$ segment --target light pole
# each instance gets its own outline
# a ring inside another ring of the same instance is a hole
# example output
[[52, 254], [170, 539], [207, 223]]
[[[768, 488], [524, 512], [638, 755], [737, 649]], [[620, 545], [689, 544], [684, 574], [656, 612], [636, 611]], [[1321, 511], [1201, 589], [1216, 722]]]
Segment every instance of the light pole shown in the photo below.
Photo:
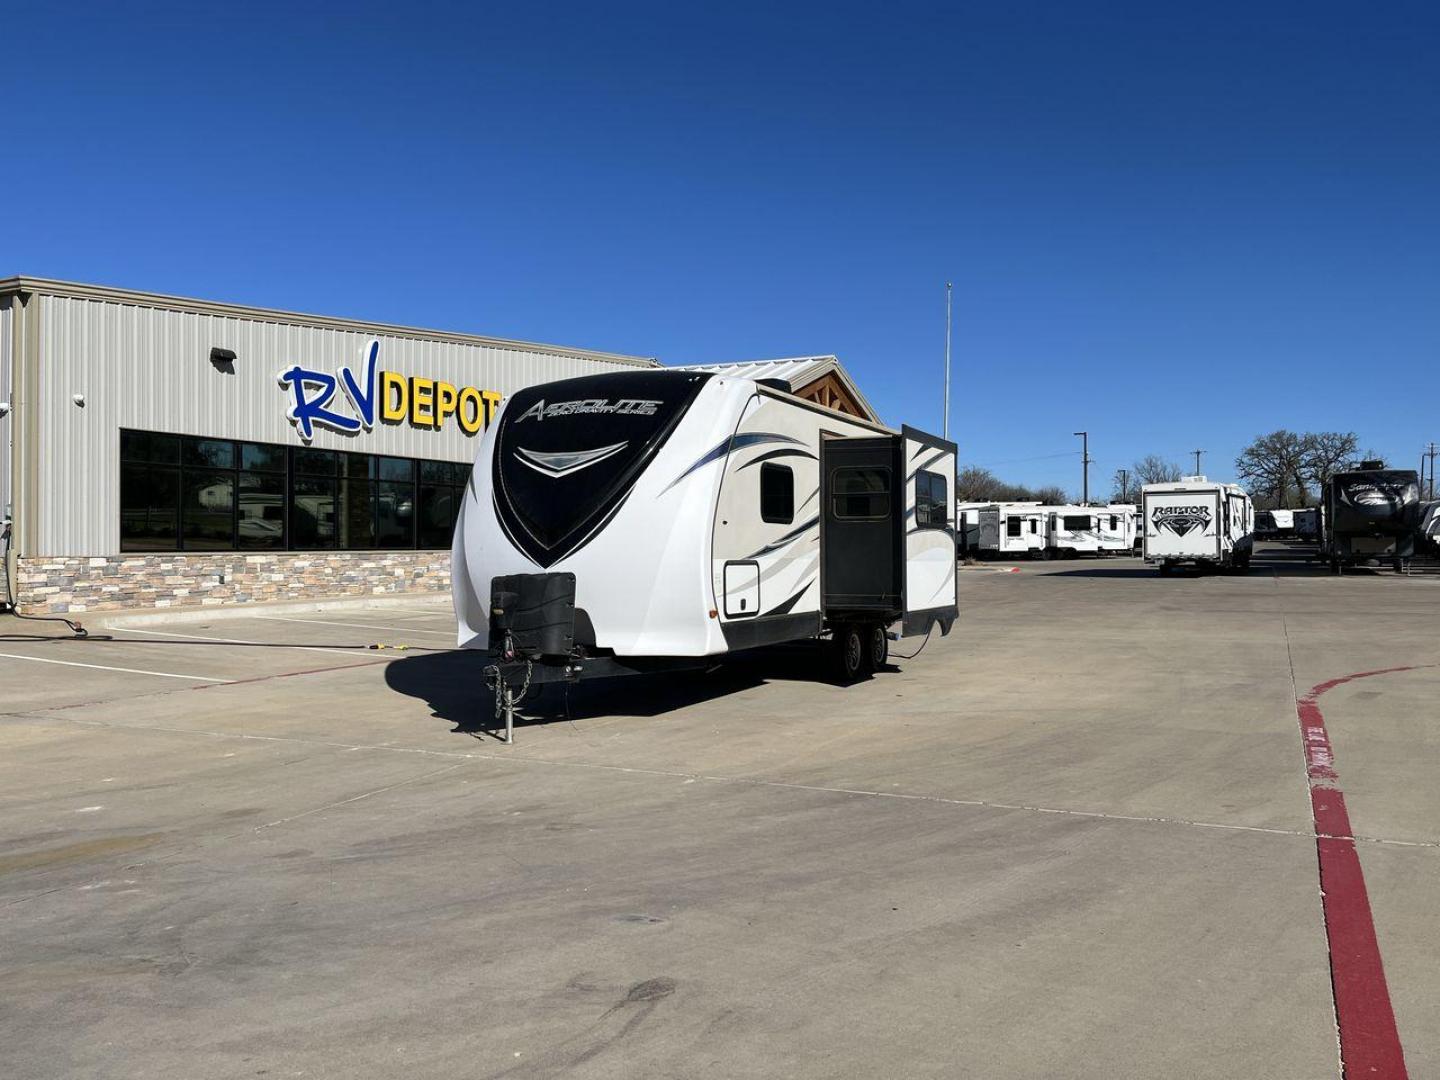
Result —
[[1079, 431], [1072, 434], [1082, 438], [1082, 505], [1089, 505], [1088, 488], [1088, 467], [1091, 462], [1088, 453], [1088, 431]]
[[952, 306], [952, 293], [953, 283], [946, 281], [946, 326], [945, 349], [944, 393], [943, 406], [943, 436], [948, 441], [948, 430], [950, 414], [950, 389]]
[[1201, 475], [1201, 457], [1205, 451], [1202, 449], [1197, 449], [1191, 452], [1195, 455], [1195, 475]]

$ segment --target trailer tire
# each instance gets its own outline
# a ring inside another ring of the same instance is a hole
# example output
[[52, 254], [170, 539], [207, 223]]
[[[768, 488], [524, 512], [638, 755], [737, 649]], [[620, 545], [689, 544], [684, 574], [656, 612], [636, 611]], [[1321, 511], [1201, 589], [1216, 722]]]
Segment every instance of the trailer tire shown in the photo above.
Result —
[[886, 667], [888, 660], [889, 639], [885, 625], [877, 623], [867, 627], [865, 632], [866, 654], [866, 669], [872, 673], [882, 670]]
[[1161, 575], [1169, 575], [1173, 571], [1175, 564], [1169, 560], [1162, 560], [1159, 565], [1158, 570]]
[[832, 634], [831, 649], [832, 668], [835, 679], [840, 685], [849, 685], [857, 681], [865, 671], [866, 650], [864, 641], [860, 628], [853, 624], [845, 624], [836, 627]]

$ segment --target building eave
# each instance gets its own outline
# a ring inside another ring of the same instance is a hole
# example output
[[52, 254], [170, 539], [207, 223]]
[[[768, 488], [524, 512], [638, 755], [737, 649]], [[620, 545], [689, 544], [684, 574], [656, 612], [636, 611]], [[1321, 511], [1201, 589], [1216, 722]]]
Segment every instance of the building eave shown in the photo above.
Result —
[[659, 367], [658, 359], [595, 350], [376, 322], [295, 312], [37, 277], [14, 276], [0, 279], [0, 296], [26, 293], [124, 304], [221, 317], [255, 320], [295, 326], [314, 327], [421, 340], [436, 341], [593, 360], [639, 367]]

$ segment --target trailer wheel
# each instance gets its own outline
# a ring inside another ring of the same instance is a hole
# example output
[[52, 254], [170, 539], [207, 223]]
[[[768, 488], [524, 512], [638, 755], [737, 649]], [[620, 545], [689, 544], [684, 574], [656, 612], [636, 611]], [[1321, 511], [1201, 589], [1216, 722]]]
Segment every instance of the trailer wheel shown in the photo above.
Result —
[[833, 672], [837, 682], [844, 686], [856, 682], [865, 669], [866, 647], [860, 628], [852, 624], [847, 624], [838, 627], [834, 630], [831, 643]]
[[868, 626], [865, 634], [867, 650], [866, 649], [865, 667], [872, 673], [883, 669], [888, 661], [889, 638], [884, 625], [879, 623]]
[[1172, 560], [1162, 560], [1159, 566], [1159, 573], [1162, 575], [1168, 575], [1173, 571], [1175, 564]]

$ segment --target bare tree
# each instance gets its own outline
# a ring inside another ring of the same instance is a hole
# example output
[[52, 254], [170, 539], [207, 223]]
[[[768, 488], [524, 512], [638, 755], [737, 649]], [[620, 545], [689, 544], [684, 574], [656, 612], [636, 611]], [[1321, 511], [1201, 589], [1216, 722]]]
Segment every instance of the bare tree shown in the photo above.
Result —
[[1276, 506], [1285, 506], [1293, 482], [1301, 506], [1306, 505], [1306, 491], [1302, 474], [1306, 462], [1305, 437], [1284, 429], [1257, 438], [1241, 452], [1235, 463], [1236, 474], [1254, 492], [1267, 494], [1274, 498]]
[[996, 501], [1000, 497], [999, 492], [1006, 486], [989, 470], [975, 466], [970, 466], [959, 470], [956, 481], [956, 496], [959, 501], [972, 502]]
[[1358, 437], [1354, 432], [1320, 432], [1306, 434], [1302, 439], [1303, 455], [1301, 470], [1307, 480], [1323, 495], [1331, 476], [1352, 466], [1357, 461]]
[[1063, 505], [1069, 502], [1068, 494], [1065, 490], [1057, 485], [1048, 485], [1040, 488], [1033, 493], [1034, 500], [1047, 505]]
[[1177, 464], [1164, 460], [1160, 455], [1150, 454], [1134, 463], [1131, 469], [1135, 487], [1151, 484], [1173, 482], [1180, 480], [1183, 471]]
[[1133, 503], [1138, 501], [1139, 495], [1139, 484], [1134, 474], [1134, 469], [1122, 469], [1115, 470], [1112, 479], [1112, 490], [1111, 501], [1117, 503]]

